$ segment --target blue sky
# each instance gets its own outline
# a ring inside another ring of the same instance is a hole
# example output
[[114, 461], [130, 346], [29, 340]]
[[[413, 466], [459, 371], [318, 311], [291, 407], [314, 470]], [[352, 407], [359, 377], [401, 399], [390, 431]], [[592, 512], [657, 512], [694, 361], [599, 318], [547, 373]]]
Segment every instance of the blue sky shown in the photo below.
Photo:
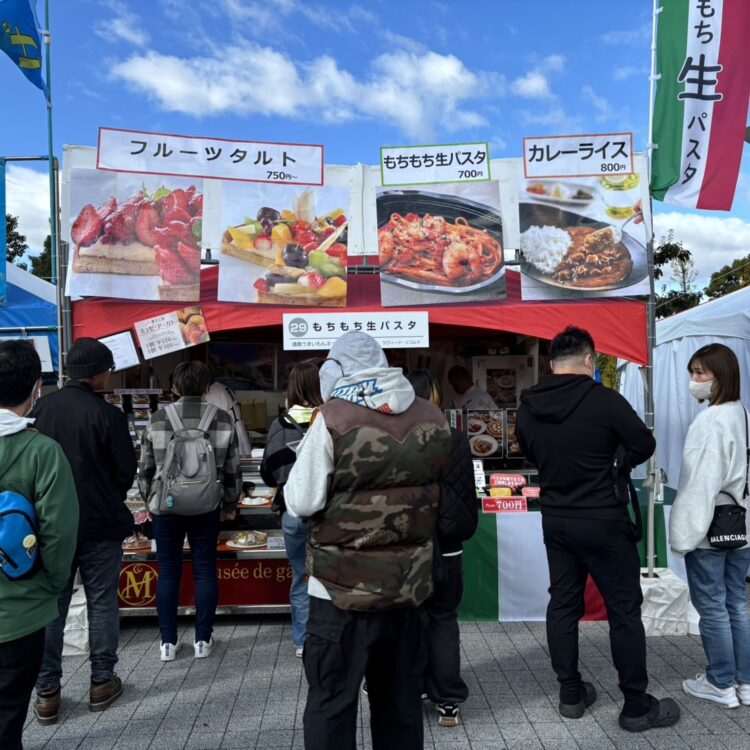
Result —
[[[639, 149], [647, 144], [651, 6], [644, 0], [619, 0], [617, 4], [591, 0], [420, 2], [377, 0], [366, 2], [305, 2], [301, 0], [150, 0], [51, 0], [54, 66], [55, 144], [59, 156], [64, 144], [95, 145], [99, 125], [187, 134], [249, 139], [324, 143], [329, 164], [376, 163], [380, 145], [488, 139], [494, 158], [519, 157], [524, 135], [633, 131]], [[733, 258], [750, 253], [750, 166], [747, 179], [742, 179], [732, 214], [689, 214], [657, 205], [656, 236], [672, 227], [694, 252], [701, 278]], [[47, 143], [42, 95], [3, 57], [0, 70], [5, 102], [13, 102], [13, 115], [0, 121], [0, 152], [9, 155], [44, 153]], [[35, 248], [44, 229], [43, 184], [29, 169], [16, 167], [9, 172], [9, 206], [21, 214], [22, 226]], [[604, 8], [618, 9], [608, 21]]]

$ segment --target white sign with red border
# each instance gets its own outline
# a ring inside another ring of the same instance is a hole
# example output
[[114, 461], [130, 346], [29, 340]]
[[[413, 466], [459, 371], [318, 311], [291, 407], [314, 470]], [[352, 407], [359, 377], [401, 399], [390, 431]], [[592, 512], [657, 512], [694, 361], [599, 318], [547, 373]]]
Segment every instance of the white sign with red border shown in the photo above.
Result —
[[527, 498], [514, 496], [512, 497], [486, 497], [482, 499], [482, 512], [487, 514], [508, 513], [524, 513], [528, 512]]
[[134, 326], [143, 354], [144, 359], [150, 359], [203, 343], [207, 343], [210, 339], [201, 310], [197, 306], [168, 313], [152, 318], [135, 322]]
[[634, 173], [633, 133], [617, 133], [612, 134], [580, 135], [524, 138], [524, 170], [526, 178], [594, 177], [616, 174], [622, 175]]
[[124, 130], [101, 127], [99, 131], [97, 169], [108, 171], [153, 174], [279, 184], [290, 184], [320, 186], [324, 185], [324, 147], [320, 145], [245, 141]]

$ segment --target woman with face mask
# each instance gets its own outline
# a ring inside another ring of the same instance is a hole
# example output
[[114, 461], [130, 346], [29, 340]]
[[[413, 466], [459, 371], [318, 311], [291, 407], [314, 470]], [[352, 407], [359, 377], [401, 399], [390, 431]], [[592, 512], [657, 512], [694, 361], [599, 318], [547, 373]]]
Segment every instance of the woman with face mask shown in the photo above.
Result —
[[683, 682], [683, 689], [688, 695], [729, 708], [750, 704], [750, 619], [745, 581], [750, 563], [750, 546], [733, 549], [718, 549], [709, 545], [708, 534], [716, 506], [737, 503], [745, 509], [748, 504], [748, 415], [740, 400], [740, 374], [738, 361], [733, 351], [721, 344], [711, 344], [698, 350], [688, 364], [690, 393], [699, 401], [709, 406], [694, 419], [687, 434], [677, 496], [670, 517], [670, 545], [677, 554], [684, 555], [691, 599], [700, 616], [700, 631], [707, 662], [706, 673]]

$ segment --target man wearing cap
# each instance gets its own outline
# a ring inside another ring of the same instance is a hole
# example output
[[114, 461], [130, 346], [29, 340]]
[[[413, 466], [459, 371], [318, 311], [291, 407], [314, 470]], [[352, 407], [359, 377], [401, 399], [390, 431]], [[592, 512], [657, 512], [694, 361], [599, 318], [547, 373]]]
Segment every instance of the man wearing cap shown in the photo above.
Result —
[[68, 586], [59, 601], [59, 618], [47, 626], [45, 652], [36, 687], [35, 713], [40, 724], [54, 724], [58, 718], [61, 691], [63, 631], [72, 594], [75, 572], [80, 571], [87, 602], [91, 672], [89, 710], [103, 711], [122, 694], [122, 683], [115, 673], [119, 632], [119, 613], [117, 595], [123, 539], [132, 533], [134, 519], [124, 503], [137, 469], [136, 456], [124, 414], [104, 399], [98, 391], [107, 390], [114, 361], [110, 349], [96, 339], [80, 338], [70, 348], [66, 360], [68, 381], [63, 388], [40, 399], [33, 410], [36, 429], [60, 443], [71, 465], [78, 495], [80, 512], [77, 549]]

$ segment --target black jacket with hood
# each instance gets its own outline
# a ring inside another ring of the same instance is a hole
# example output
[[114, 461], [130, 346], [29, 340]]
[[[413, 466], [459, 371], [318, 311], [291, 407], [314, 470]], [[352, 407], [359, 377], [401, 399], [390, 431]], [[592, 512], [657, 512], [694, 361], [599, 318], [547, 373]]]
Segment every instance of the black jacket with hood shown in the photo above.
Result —
[[542, 491], [541, 498], [542, 511], [547, 514], [595, 519], [621, 519], [624, 514], [624, 503], [616, 497], [613, 464], [617, 448], [623, 446], [632, 468], [648, 459], [655, 451], [655, 441], [652, 434], [623, 397], [618, 393], [597, 383], [586, 375], [553, 375], [543, 377], [537, 386], [523, 392], [517, 419], [518, 439], [526, 455], [538, 469]]
[[126, 538], [133, 531], [133, 515], [124, 503], [137, 471], [137, 460], [125, 415], [116, 407], [108, 403], [85, 382], [70, 379], [63, 388], [39, 399], [30, 416], [35, 418], [34, 427], [60, 444], [72, 468], [80, 507], [78, 542], [116, 541]]

